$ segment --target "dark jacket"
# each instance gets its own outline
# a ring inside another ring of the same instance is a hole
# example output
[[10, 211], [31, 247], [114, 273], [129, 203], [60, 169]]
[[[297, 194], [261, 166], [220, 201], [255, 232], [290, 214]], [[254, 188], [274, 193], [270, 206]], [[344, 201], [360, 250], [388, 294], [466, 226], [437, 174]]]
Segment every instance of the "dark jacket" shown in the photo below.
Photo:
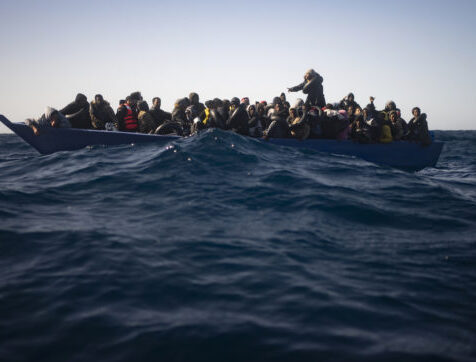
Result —
[[155, 120], [149, 112], [150, 111], [141, 110], [138, 115], [139, 128], [139, 132], [142, 133], [154, 133], [158, 126], [157, 122]]
[[286, 120], [286, 112], [283, 110], [277, 114], [273, 114], [270, 118], [271, 119], [271, 123], [264, 133], [265, 135], [264, 139], [275, 138], [285, 138], [289, 137], [289, 126]]
[[70, 122], [73, 128], [89, 129], [92, 128], [90, 115], [89, 112], [89, 104], [86, 97], [79, 93], [76, 97], [75, 101], [70, 103], [62, 109], [58, 111], [66, 116]]
[[149, 112], [150, 114], [154, 119], [158, 126], [162, 125], [164, 123], [168, 120], [170, 120], [173, 118], [172, 117], [171, 113], [163, 111], [162, 109], [158, 108], [152, 107]]
[[322, 76], [318, 75], [309, 81], [305, 81], [297, 86], [290, 88], [289, 91], [294, 92], [302, 90], [304, 94], [307, 94], [307, 98], [305, 103], [312, 106], [316, 106], [320, 108], [324, 107], [326, 104], [324, 95], [323, 90], [323, 86], [322, 84], [323, 80]]
[[411, 119], [408, 124], [408, 131], [404, 138], [411, 141], [415, 141], [420, 142], [424, 145], [428, 145], [431, 144], [431, 137], [429, 133], [427, 121], [427, 115], [424, 113], [419, 116], [419, 117]]
[[249, 135], [248, 120], [248, 116], [244, 105], [240, 104], [236, 109], [230, 110], [229, 117], [227, 121], [227, 129], [230, 129], [239, 134], [244, 135]]
[[226, 120], [224, 119], [223, 118], [221, 113], [216, 109], [210, 109], [209, 122], [210, 122], [209, 127], [211, 128], [215, 128], [226, 129]]
[[98, 104], [94, 101], [92, 101], [89, 108], [89, 112], [92, 125], [95, 129], [104, 130], [106, 123], [111, 122], [117, 127], [117, 121], [116, 117], [112, 108], [108, 102], [104, 101]]

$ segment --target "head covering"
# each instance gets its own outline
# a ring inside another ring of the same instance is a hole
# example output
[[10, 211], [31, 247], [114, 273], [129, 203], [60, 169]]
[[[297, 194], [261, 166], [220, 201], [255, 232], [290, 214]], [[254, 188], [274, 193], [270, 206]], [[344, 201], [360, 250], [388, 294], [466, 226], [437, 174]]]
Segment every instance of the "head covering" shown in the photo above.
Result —
[[139, 111], [147, 111], [145, 112], [149, 111], [149, 107], [147, 102], [145, 101], [140, 101], [137, 103], [137, 107]]
[[232, 105], [238, 106], [240, 103], [240, 102], [239, 98], [235, 97], [233, 97], [230, 102], [231, 106]]

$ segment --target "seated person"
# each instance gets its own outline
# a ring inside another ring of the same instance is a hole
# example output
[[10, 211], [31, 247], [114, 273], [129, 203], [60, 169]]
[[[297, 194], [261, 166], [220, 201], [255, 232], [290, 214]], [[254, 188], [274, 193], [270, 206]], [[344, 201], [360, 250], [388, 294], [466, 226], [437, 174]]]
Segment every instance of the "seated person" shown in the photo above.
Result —
[[116, 118], [118, 122], [118, 127], [119, 131], [132, 132], [136, 132], [139, 130], [139, 126], [137, 116], [136, 106], [137, 102], [135, 98], [128, 96], [125, 103], [119, 108], [116, 114]]
[[245, 106], [237, 97], [233, 97], [231, 101], [229, 116], [227, 123], [227, 129], [230, 129], [235, 132], [245, 136], [249, 135], [248, 115], [246, 111]]
[[267, 139], [272, 138], [287, 138], [289, 135], [289, 128], [288, 124], [286, 120], [288, 114], [281, 102], [275, 103], [275, 111], [271, 117], [271, 122], [269, 126], [263, 133], [263, 138], [267, 140]]
[[165, 111], [161, 109], [161, 99], [158, 97], [154, 97], [152, 101], [152, 106], [149, 111], [150, 114], [154, 119], [157, 125], [159, 126], [161, 125], [168, 120], [171, 120], [171, 113]]
[[47, 106], [45, 113], [41, 117], [36, 120], [34, 119], [26, 119], [25, 124], [30, 127], [31, 127], [35, 135], [40, 135], [42, 129], [53, 128], [71, 128], [71, 125], [68, 119], [62, 114], [55, 109]]
[[117, 128], [117, 120], [113, 110], [109, 103], [102, 98], [104, 97], [100, 94], [96, 94], [94, 101], [92, 101], [89, 108], [89, 112], [91, 121], [93, 128], [100, 130], [106, 129], [106, 124], [108, 124], [108, 129]]
[[404, 138], [407, 140], [419, 142], [423, 145], [427, 145], [431, 144], [431, 137], [429, 133], [427, 120], [427, 116], [424, 112], [422, 115], [420, 108], [416, 107], [412, 109], [413, 118], [409, 121], [408, 126], [408, 131]]
[[138, 102], [137, 107], [139, 112], [138, 114], [139, 132], [142, 133], [150, 134], [154, 133], [158, 126], [159, 126], [150, 112], [148, 105], [146, 101]]
[[253, 105], [249, 105], [247, 108], [247, 112], [249, 120], [248, 121], [249, 132], [249, 136], [257, 138], [262, 136], [263, 132], [260, 118], [257, 112], [256, 111], [256, 107]]
[[392, 138], [396, 141], [401, 140], [404, 134], [404, 128], [400, 120], [399, 119], [396, 111], [391, 111], [389, 115], [390, 119]]
[[59, 112], [68, 118], [73, 128], [89, 129], [92, 128], [90, 115], [89, 110], [90, 106], [86, 96], [84, 94], [78, 93], [74, 101], [70, 103], [62, 109]]

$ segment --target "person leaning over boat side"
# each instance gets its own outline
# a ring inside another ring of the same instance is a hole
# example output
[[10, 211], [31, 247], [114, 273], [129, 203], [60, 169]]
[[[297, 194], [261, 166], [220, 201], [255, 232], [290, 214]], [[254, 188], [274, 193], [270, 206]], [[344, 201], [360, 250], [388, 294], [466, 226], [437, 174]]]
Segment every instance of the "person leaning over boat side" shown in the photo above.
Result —
[[91, 121], [93, 128], [100, 130], [118, 128], [118, 124], [115, 113], [109, 103], [102, 98], [104, 97], [100, 94], [96, 94], [94, 100], [90, 104], [89, 110]]
[[69, 121], [65, 116], [55, 109], [51, 107], [46, 107], [45, 113], [36, 120], [34, 119], [26, 119], [25, 124], [30, 127], [31, 127], [35, 135], [40, 135], [42, 129], [51, 128], [71, 128], [71, 125]]
[[304, 82], [294, 87], [288, 88], [288, 92], [296, 92], [302, 90], [304, 94], [307, 94], [307, 98], [305, 103], [312, 106], [316, 106], [320, 108], [325, 107], [326, 104], [322, 85], [323, 79], [319, 74], [312, 69], [310, 69], [305, 73], [304, 78]]
[[267, 129], [263, 133], [263, 138], [266, 140], [270, 138], [285, 138], [289, 137], [289, 127], [287, 121], [286, 122], [287, 117], [287, 113], [284, 109], [284, 107], [281, 102], [275, 104], [275, 111], [271, 118], [271, 123]]
[[414, 107], [412, 110], [413, 118], [409, 121], [408, 126], [408, 131], [404, 138], [407, 140], [420, 142], [424, 146], [431, 144], [431, 137], [429, 133], [427, 120], [427, 116], [424, 112], [423, 115], [419, 107]]
[[136, 105], [136, 100], [128, 96], [126, 99], [126, 103], [121, 106], [118, 110], [116, 117], [118, 121], [119, 131], [132, 132], [137, 132], [139, 129], [139, 125], [137, 116]]
[[68, 118], [71, 124], [72, 128], [88, 129], [92, 128], [90, 115], [89, 112], [89, 103], [86, 96], [84, 94], [78, 93], [74, 101], [70, 103], [59, 111], [62, 114]]
[[229, 114], [229, 118], [227, 121], [227, 129], [230, 129], [235, 132], [245, 136], [249, 135], [248, 116], [245, 107], [245, 105], [240, 103], [240, 101], [237, 97], [233, 97], [231, 101], [230, 109]]
[[166, 121], [171, 120], [171, 113], [165, 111], [161, 109], [161, 99], [158, 97], [154, 97], [152, 100], [152, 106], [149, 111], [150, 114], [154, 119], [157, 124], [157, 126], [159, 126], [165, 123]]

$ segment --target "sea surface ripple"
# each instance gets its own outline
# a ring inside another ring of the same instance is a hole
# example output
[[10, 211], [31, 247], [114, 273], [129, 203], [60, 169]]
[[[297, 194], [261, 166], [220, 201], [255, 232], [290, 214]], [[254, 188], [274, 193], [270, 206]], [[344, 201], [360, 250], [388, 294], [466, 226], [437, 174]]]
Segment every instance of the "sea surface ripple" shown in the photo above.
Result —
[[216, 129], [160, 147], [154, 144], [90, 148], [41, 156], [14, 135], [0, 135], [0, 361], [340, 361], [475, 361], [476, 355], [476, 131], [436, 131], [436, 138], [446, 143], [437, 167], [417, 172], [407, 172], [366, 162], [360, 159], [264, 144]]

